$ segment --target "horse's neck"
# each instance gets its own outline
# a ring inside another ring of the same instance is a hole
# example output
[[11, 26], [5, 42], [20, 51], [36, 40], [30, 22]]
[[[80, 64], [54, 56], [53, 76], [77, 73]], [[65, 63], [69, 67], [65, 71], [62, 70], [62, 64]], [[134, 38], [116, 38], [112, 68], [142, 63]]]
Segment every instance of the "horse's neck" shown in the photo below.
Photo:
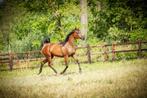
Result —
[[75, 40], [73, 36], [70, 36], [67, 42], [69, 46], [70, 44], [73, 48], [74, 46], [74, 40]]
[[75, 40], [73, 36], [70, 36], [68, 40], [65, 44], [64, 46], [68, 48], [68, 49], [75, 50], [74, 40]]
[[76, 49], [74, 44], [74, 40], [76, 40], [72, 37], [70, 38], [69, 39], [65, 44], [64, 47], [67, 49], [68, 53], [68, 55], [73, 55], [75, 53]]

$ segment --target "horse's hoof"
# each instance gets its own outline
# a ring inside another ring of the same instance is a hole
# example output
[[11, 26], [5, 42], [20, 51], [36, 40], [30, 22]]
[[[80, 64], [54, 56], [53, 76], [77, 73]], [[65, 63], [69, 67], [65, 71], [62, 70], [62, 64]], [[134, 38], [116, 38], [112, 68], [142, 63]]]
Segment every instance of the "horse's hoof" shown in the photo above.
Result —
[[60, 73], [61, 75], [65, 73], [63, 72]]
[[79, 72], [80, 73], [82, 73], [81, 69]]
[[36, 74], [39, 75], [40, 75], [40, 73]]
[[64, 74], [62, 73], [61, 71], [60, 75]]
[[57, 73], [56, 72], [55, 76], [59, 76], [61, 74]]

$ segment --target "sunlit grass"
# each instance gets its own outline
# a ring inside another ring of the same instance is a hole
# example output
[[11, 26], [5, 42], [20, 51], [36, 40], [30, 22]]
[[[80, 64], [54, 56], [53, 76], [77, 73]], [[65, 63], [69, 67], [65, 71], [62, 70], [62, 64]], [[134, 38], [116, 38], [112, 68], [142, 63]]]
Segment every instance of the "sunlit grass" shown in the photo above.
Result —
[[[124, 60], [115, 62], [101, 62], [89, 64], [81, 64], [82, 70], [83, 68], [83, 73], [78, 73], [78, 65], [74, 64], [69, 65], [69, 67], [67, 71], [64, 75], [55, 75], [53, 71], [48, 67], [44, 67], [43, 71], [41, 75], [37, 75], [39, 69], [29, 69], [15, 70], [11, 72], [10, 71], [6, 71], [0, 72], [0, 98], [54, 98], [146, 98], [147, 96], [147, 91], [146, 87], [147, 83], [147, 60], [145, 59], [139, 59], [137, 60], [132, 60], [128, 61]], [[64, 69], [65, 65], [54, 65], [54, 69], [55, 68], [60, 72]]]

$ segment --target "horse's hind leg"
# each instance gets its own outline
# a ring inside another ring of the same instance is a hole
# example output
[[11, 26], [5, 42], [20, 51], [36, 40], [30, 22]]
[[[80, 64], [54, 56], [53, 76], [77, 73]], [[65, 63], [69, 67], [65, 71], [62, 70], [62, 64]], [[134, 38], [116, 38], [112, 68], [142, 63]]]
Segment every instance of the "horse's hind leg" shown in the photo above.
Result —
[[48, 60], [45, 58], [41, 63], [39, 73], [38, 73], [39, 75], [42, 71], [43, 66], [46, 62], [47, 63]]
[[48, 58], [48, 65], [57, 75], [57, 71], [51, 66], [51, 58], [54, 58], [52, 57], [54, 56]]

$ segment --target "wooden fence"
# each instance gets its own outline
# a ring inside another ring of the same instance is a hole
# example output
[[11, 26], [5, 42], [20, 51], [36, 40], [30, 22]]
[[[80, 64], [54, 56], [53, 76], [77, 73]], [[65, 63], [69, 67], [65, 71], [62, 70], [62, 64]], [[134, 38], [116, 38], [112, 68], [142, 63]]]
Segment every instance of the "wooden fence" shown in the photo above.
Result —
[[[92, 55], [95, 55], [102, 54], [103, 58], [104, 56], [104, 61], [108, 61], [109, 57], [109, 54], [112, 54], [112, 56], [111, 60], [115, 60], [116, 58], [116, 53], [120, 53], [133, 52], [137, 52], [137, 57], [140, 58], [141, 58], [141, 55], [143, 51], [147, 52], [147, 48], [142, 48], [142, 44], [147, 45], [147, 42], [143, 42], [139, 41], [140, 42], [128, 43], [124, 43], [114, 44], [116, 43], [111, 44], [99, 45], [92, 46], [88, 45], [83, 47], [77, 47], [77, 51], [79, 49], [86, 49], [86, 53], [78, 56], [82, 56], [83, 55], [87, 57], [87, 61], [88, 63], [92, 63]], [[13, 65], [20, 62], [31, 61], [42, 61], [40, 60], [44, 58], [43, 57], [40, 52], [41, 51], [27, 51], [29, 52], [19, 53], [0, 53], [0, 65], [6, 64], [8, 65], [10, 70], [14, 69], [13, 68]], [[137, 47], [137, 49], [123, 50], [117, 50], [116, 48], [119, 46], [123, 46], [126, 45], [136, 45]], [[94, 53], [93, 54], [91, 50], [94, 48], [100, 48], [104, 51]], [[111, 47], [111, 50], [108, 50], [108, 47]]]
[[12, 70], [13, 66], [13, 57], [11, 53], [1, 53], [0, 56], [0, 66], [1, 64], [5, 64], [9, 65], [10, 70]]

